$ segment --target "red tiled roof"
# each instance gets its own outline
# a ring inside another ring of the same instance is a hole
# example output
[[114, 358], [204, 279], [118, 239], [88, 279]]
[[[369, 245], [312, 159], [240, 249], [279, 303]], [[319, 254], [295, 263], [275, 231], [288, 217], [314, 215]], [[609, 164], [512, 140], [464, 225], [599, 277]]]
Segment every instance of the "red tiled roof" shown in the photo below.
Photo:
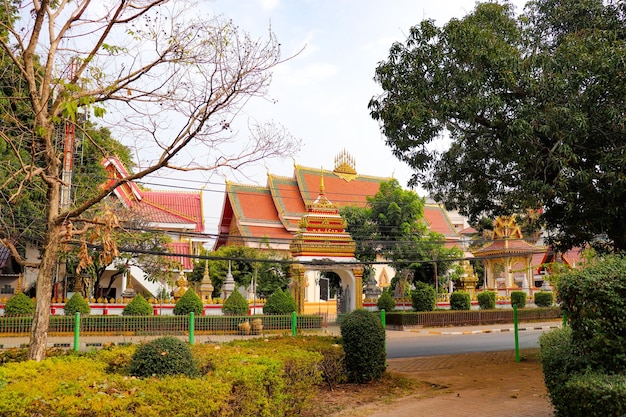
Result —
[[[191, 255], [192, 253], [191, 242], [172, 242], [168, 244], [168, 249], [173, 253], [184, 255]], [[168, 257], [177, 262], [180, 262], [184, 270], [193, 270], [194, 267], [192, 258], [184, 256], [180, 256], [178, 257]]]
[[321, 176], [323, 171], [323, 178], [325, 189], [325, 194], [329, 201], [340, 207], [347, 206], [358, 206], [362, 207], [366, 205], [366, 197], [370, 197], [375, 195], [379, 191], [380, 183], [392, 179], [388, 178], [360, 175], [348, 182], [331, 171], [295, 166], [295, 176], [302, 198], [305, 203], [311, 203], [316, 199], [320, 191]]
[[204, 232], [204, 224], [203, 220], [201, 194], [199, 193], [164, 191], [142, 191], [143, 198], [140, 205], [150, 209], [145, 209], [147, 213], [152, 213], [154, 220], [163, 220], [158, 222], [166, 223], [195, 224], [194, 231], [200, 232]]
[[509, 253], [525, 253], [542, 252], [544, 249], [530, 244], [523, 240], [517, 239], [496, 239], [488, 245], [473, 252], [476, 255], [500, 254]]
[[305, 205], [301, 197], [297, 182], [292, 178], [288, 178], [268, 175], [268, 186], [271, 194], [279, 217], [286, 229], [294, 232], [298, 230], [298, 223], [301, 216], [306, 210]]
[[439, 205], [426, 204], [424, 207], [424, 218], [430, 230], [437, 233], [441, 234], [447, 238], [458, 238], [459, 236], [444, 209]]
[[[137, 211], [149, 222], [156, 223], [156, 227], [169, 229], [176, 226], [191, 225], [186, 227], [198, 232], [204, 232], [204, 225], [201, 193], [147, 190], [142, 190], [132, 181], [119, 186], [114, 190], [115, 194], [125, 206]], [[119, 159], [114, 157], [110, 157], [103, 160], [103, 165], [109, 174], [109, 180], [104, 186], [109, 186], [117, 179], [126, 178], [129, 174]]]
[[[269, 174], [266, 187], [227, 183], [225, 200], [219, 227], [219, 235], [215, 245], [215, 249], [227, 243], [231, 227], [236, 227], [243, 242], [266, 237], [274, 239], [291, 239], [298, 230], [298, 223], [306, 211], [306, 205], [313, 203], [320, 193], [320, 186], [323, 180], [325, 197], [332, 203], [339, 207], [350, 205], [364, 207], [367, 203], [367, 197], [373, 196], [379, 191], [380, 183], [392, 178], [357, 175], [349, 181], [331, 171], [295, 166], [293, 179]], [[436, 204], [425, 208], [425, 219], [433, 231], [440, 233], [450, 240], [460, 240], [444, 209]]]

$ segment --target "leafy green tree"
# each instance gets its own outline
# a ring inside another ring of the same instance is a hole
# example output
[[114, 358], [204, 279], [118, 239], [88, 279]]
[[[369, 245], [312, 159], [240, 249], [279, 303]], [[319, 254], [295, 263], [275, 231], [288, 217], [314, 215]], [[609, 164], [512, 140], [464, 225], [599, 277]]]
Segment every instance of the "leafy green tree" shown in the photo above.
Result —
[[[0, 174], [1, 206], [11, 207], [2, 215], [0, 238], [22, 265], [38, 268], [36, 309], [34, 315], [29, 357], [41, 361], [45, 356], [52, 290], [58, 260], [68, 244], [81, 244], [81, 256], [88, 250], [87, 245], [101, 245], [103, 260], [115, 259], [119, 250], [109, 233], [119, 225], [113, 212], [101, 209], [100, 215], [90, 213], [121, 184], [143, 178], [161, 169], [214, 171], [219, 169], [236, 168], [260, 158], [289, 155], [298, 149], [298, 143], [279, 124], [252, 124], [248, 140], [235, 141], [242, 147], [234, 149], [230, 126], [250, 97], [265, 96], [272, 69], [281, 61], [279, 44], [271, 32], [268, 39], [255, 39], [243, 34], [231, 21], [200, 13], [190, 3], [157, 1], [138, 4], [125, 2], [107, 4], [43, 0], [38, 2], [7, 3], [0, 13], [0, 73], [9, 78], [1, 84], [15, 86], [0, 93], [0, 113], [2, 120], [0, 151], [11, 154], [11, 158], [2, 158], [5, 168]], [[80, 131], [81, 117], [96, 116], [101, 123], [115, 127], [116, 134], [128, 140], [142, 156], [141, 166], [128, 177], [113, 180], [105, 185], [92, 180], [94, 194], [76, 190], [69, 204], [59, 204], [69, 182], [63, 143], [66, 129]], [[20, 227], [30, 217], [36, 225], [41, 261], [29, 265], [13, 242], [21, 242], [26, 232]], [[33, 212], [20, 211], [19, 201], [34, 201]], [[27, 12], [18, 24], [18, 7]]]
[[439, 273], [445, 273], [450, 266], [446, 259], [454, 259], [462, 254], [456, 249], [448, 249], [443, 245], [444, 239], [442, 235], [428, 230], [424, 217], [424, 199], [419, 197], [415, 192], [402, 189], [396, 179], [381, 183], [378, 193], [367, 199], [367, 207], [345, 207], [339, 211], [348, 224], [347, 229], [357, 243], [356, 257], [361, 261], [374, 261], [376, 254], [380, 254], [398, 270], [405, 268], [413, 269], [416, 279], [427, 282], [434, 282], [435, 271], [433, 262], [423, 262], [436, 260]]
[[[589, 243], [620, 250], [626, 249], [626, 169], [624, 162], [626, 130], [623, 111], [626, 106], [626, 62], [622, 58], [626, 53], [626, 3], [622, 1], [582, 0], [535, 0], [528, 3], [522, 15], [516, 17], [512, 4], [491, 2], [478, 4], [473, 12], [461, 19], [453, 19], [439, 28], [429, 19], [413, 27], [404, 43], [396, 42], [391, 46], [388, 59], [377, 66], [375, 79], [385, 91], [368, 102], [371, 116], [379, 122], [387, 144], [395, 155], [416, 170], [411, 183], [423, 182], [438, 201], [459, 209], [474, 222], [481, 216], [522, 213], [529, 209], [542, 209], [538, 222], [547, 228], [549, 242], [562, 249]], [[443, 136], [449, 136], [450, 148], [438, 154], [430, 145]]]

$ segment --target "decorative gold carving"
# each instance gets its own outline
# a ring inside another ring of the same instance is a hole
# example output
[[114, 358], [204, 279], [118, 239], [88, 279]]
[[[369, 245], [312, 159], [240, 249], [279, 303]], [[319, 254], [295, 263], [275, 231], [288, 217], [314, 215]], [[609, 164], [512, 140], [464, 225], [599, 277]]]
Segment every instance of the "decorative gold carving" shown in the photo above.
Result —
[[523, 238], [520, 227], [516, 224], [515, 214], [510, 216], [500, 216], [496, 218], [492, 237], [495, 241], [495, 239], [521, 239]]
[[344, 150], [338, 154], [335, 158], [335, 167], [333, 172], [338, 176], [348, 182], [356, 178], [357, 174], [355, 167], [356, 166], [354, 158]]

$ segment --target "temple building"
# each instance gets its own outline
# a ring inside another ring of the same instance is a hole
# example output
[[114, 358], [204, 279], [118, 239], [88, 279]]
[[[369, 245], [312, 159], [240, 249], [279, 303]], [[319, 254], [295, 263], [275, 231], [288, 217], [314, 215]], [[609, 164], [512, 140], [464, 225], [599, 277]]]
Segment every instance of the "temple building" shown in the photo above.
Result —
[[[389, 181], [393, 178], [367, 175], [357, 173], [354, 160], [345, 150], [335, 157], [333, 170], [306, 167], [295, 164], [293, 177], [278, 176], [267, 172], [267, 186], [248, 185], [227, 182], [225, 198], [214, 249], [227, 245], [241, 245], [262, 249], [268, 248], [282, 252], [287, 256], [296, 256], [292, 244], [301, 231], [301, 221], [312, 214], [311, 209], [323, 199], [337, 209], [346, 206], [364, 207], [367, 203], [367, 198], [375, 195], [379, 190], [380, 183]], [[312, 308], [322, 308], [316, 302], [327, 308], [325, 301], [332, 298], [322, 270], [306, 270], [300, 278], [303, 300]], [[428, 202], [424, 208], [424, 220], [430, 229], [443, 235], [448, 246], [461, 244], [461, 237], [442, 206]], [[379, 287], [387, 287], [396, 273], [390, 266], [380, 264], [375, 266], [374, 279]], [[347, 309], [355, 308], [361, 302], [352, 298]], [[356, 276], [360, 284], [362, 276], [356, 270], [348, 273]], [[334, 255], [330, 252], [325, 255], [321, 253], [316, 254], [320, 259]], [[343, 276], [341, 285], [345, 286]]]
[[[189, 192], [154, 190], [148, 190], [140, 187], [132, 181], [121, 185], [114, 190], [113, 197], [119, 200], [124, 207], [132, 210], [136, 217], [141, 219], [145, 227], [165, 232], [172, 240], [168, 245], [168, 251], [178, 256], [170, 258], [177, 266], [171, 272], [172, 282], [176, 281], [181, 275], [192, 271], [194, 267], [192, 255], [199, 255], [202, 247], [210, 240], [203, 235], [205, 229], [202, 200], [202, 192]], [[171, 291], [170, 284], [162, 282], [153, 282], [139, 266], [131, 265], [128, 272], [119, 281], [114, 283], [112, 292], [107, 296], [111, 298], [118, 298], [124, 294], [131, 296], [133, 292], [147, 292], [157, 297], [160, 291]], [[129, 174], [119, 159], [110, 156], [103, 163], [110, 181], [127, 177]], [[115, 267], [113, 263], [106, 271], [101, 279], [101, 286], [105, 287], [115, 272]]]

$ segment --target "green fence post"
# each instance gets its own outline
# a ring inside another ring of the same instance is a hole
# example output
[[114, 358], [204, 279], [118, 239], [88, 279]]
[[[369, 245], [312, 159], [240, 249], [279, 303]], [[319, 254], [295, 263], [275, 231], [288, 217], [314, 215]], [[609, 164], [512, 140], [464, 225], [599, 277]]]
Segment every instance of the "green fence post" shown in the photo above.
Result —
[[80, 323], [80, 313], [76, 311], [75, 315], [74, 332], [74, 351], [78, 351], [79, 349], [79, 343]]
[[295, 311], [293, 312], [292, 313], [291, 327], [292, 329], [292, 336], [296, 336], [297, 334], [297, 315]]
[[562, 310], [562, 326], [565, 327], [567, 326], [567, 312], [564, 310]]
[[513, 306], [514, 322], [514, 328], [515, 350], [515, 358], [516, 362], [520, 362], [519, 343], [519, 330], [518, 323], [517, 306], [515, 305]]
[[386, 312], [383, 308], [380, 313], [381, 314], [381, 318], [380, 316], [382, 326], [385, 331], [384, 349], [386, 353]]
[[195, 344], [194, 343], [195, 334], [194, 336], [195, 329], [195, 314], [192, 310], [189, 315], [189, 344], [191, 345]]

